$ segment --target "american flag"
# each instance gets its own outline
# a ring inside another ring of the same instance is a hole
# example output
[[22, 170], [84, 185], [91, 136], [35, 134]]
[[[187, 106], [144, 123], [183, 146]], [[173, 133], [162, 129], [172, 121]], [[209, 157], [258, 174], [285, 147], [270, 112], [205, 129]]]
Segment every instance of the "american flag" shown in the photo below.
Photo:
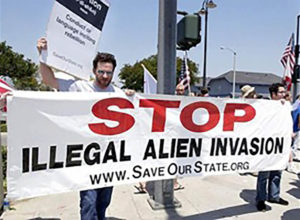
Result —
[[0, 111], [3, 107], [3, 111], [6, 112], [6, 106], [3, 105], [2, 107], [2, 103], [5, 103], [3, 99], [5, 98], [1, 95], [7, 92], [13, 91], [14, 90], [5, 80], [0, 78]]
[[182, 59], [181, 73], [179, 79], [180, 84], [184, 85], [185, 90], [190, 90], [190, 74], [188, 66], [188, 62], [187, 51], [185, 51], [184, 54], [183, 61]]
[[281, 62], [284, 67], [284, 69], [283, 80], [287, 87], [288, 92], [291, 88], [292, 82], [292, 76], [294, 72], [295, 58], [294, 39], [294, 32], [291, 37], [287, 46], [286, 47], [281, 59]]

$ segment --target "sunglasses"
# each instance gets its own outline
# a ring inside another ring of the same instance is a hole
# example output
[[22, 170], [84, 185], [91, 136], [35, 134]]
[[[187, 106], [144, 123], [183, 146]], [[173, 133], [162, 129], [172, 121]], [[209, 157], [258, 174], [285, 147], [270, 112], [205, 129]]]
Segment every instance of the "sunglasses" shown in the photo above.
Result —
[[99, 70], [96, 72], [101, 75], [104, 75], [106, 73], [108, 75], [113, 75], [113, 71], [109, 71]]
[[285, 91], [279, 91], [276, 93], [284, 94], [287, 92]]

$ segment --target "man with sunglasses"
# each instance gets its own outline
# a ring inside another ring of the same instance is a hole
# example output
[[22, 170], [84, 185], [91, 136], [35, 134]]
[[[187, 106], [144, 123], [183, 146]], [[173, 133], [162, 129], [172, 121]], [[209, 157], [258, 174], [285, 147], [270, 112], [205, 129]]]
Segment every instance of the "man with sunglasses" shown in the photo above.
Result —
[[[113, 77], [113, 73], [117, 64], [115, 59], [112, 54], [104, 53], [98, 53], [93, 61], [93, 72], [95, 76], [95, 80], [91, 82], [86, 81], [82, 80], [68, 80], [56, 78], [51, 68], [44, 63], [40, 63], [40, 71], [42, 78], [43, 82], [47, 85], [60, 91], [85, 92], [112, 92], [123, 93], [122, 90], [112, 85], [111, 82]], [[82, 220], [101, 220], [105, 219], [105, 214], [106, 210], [110, 203], [111, 199], [112, 191], [113, 187], [107, 187], [103, 188], [81, 191], [80, 194], [80, 214]], [[47, 50], [47, 40], [44, 38], [38, 39], [37, 48], [40, 54], [42, 50]], [[126, 95], [134, 95], [134, 90], [125, 90]]]

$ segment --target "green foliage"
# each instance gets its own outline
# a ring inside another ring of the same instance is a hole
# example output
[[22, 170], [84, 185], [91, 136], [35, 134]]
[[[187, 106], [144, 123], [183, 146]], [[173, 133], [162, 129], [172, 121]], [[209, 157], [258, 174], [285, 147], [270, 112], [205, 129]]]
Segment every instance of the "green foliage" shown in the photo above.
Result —
[[6, 123], [1, 123], [0, 126], [0, 131], [3, 132], [7, 132], [7, 127]]
[[36, 79], [37, 74], [38, 66], [29, 59], [25, 59], [23, 54], [19, 54], [13, 51], [11, 46], [6, 45], [6, 42], [0, 42], [0, 74], [2, 75], [9, 76], [12, 80], [14, 84], [16, 89], [23, 90], [40, 90], [41, 86]]
[[[157, 55], [153, 55], [140, 61], [138, 61], [134, 64], [132, 65], [128, 64], [124, 65], [120, 71], [119, 76], [120, 79], [123, 84], [123, 88], [127, 88], [136, 90], [137, 91], [143, 91], [143, 69], [141, 65], [142, 64], [146, 65], [145, 66], [153, 76], [157, 79]], [[189, 60], [188, 62], [189, 70], [190, 70], [191, 84], [192, 86], [195, 82], [195, 75], [196, 75], [198, 71], [198, 67], [197, 66], [193, 61]], [[177, 57], [176, 76], [176, 82], [178, 82], [179, 77], [181, 70], [182, 59]]]
[[6, 179], [7, 163], [7, 147], [5, 146], [1, 146], [2, 156], [3, 173], [3, 179]]

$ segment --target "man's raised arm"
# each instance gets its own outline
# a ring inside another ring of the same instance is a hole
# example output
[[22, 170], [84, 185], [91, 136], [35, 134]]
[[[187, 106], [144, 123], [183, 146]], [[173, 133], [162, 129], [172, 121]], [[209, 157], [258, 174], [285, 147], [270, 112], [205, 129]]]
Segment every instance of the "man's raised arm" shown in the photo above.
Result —
[[[50, 67], [45, 64], [40, 62], [40, 67], [39, 67], [42, 78], [43, 83], [47, 84], [46, 85], [56, 89], [58, 89], [58, 82], [56, 78], [55, 77], [54, 73]], [[41, 53], [41, 51], [47, 49], [47, 40], [44, 38], [40, 38], [37, 43], [37, 48], [40, 55]]]

